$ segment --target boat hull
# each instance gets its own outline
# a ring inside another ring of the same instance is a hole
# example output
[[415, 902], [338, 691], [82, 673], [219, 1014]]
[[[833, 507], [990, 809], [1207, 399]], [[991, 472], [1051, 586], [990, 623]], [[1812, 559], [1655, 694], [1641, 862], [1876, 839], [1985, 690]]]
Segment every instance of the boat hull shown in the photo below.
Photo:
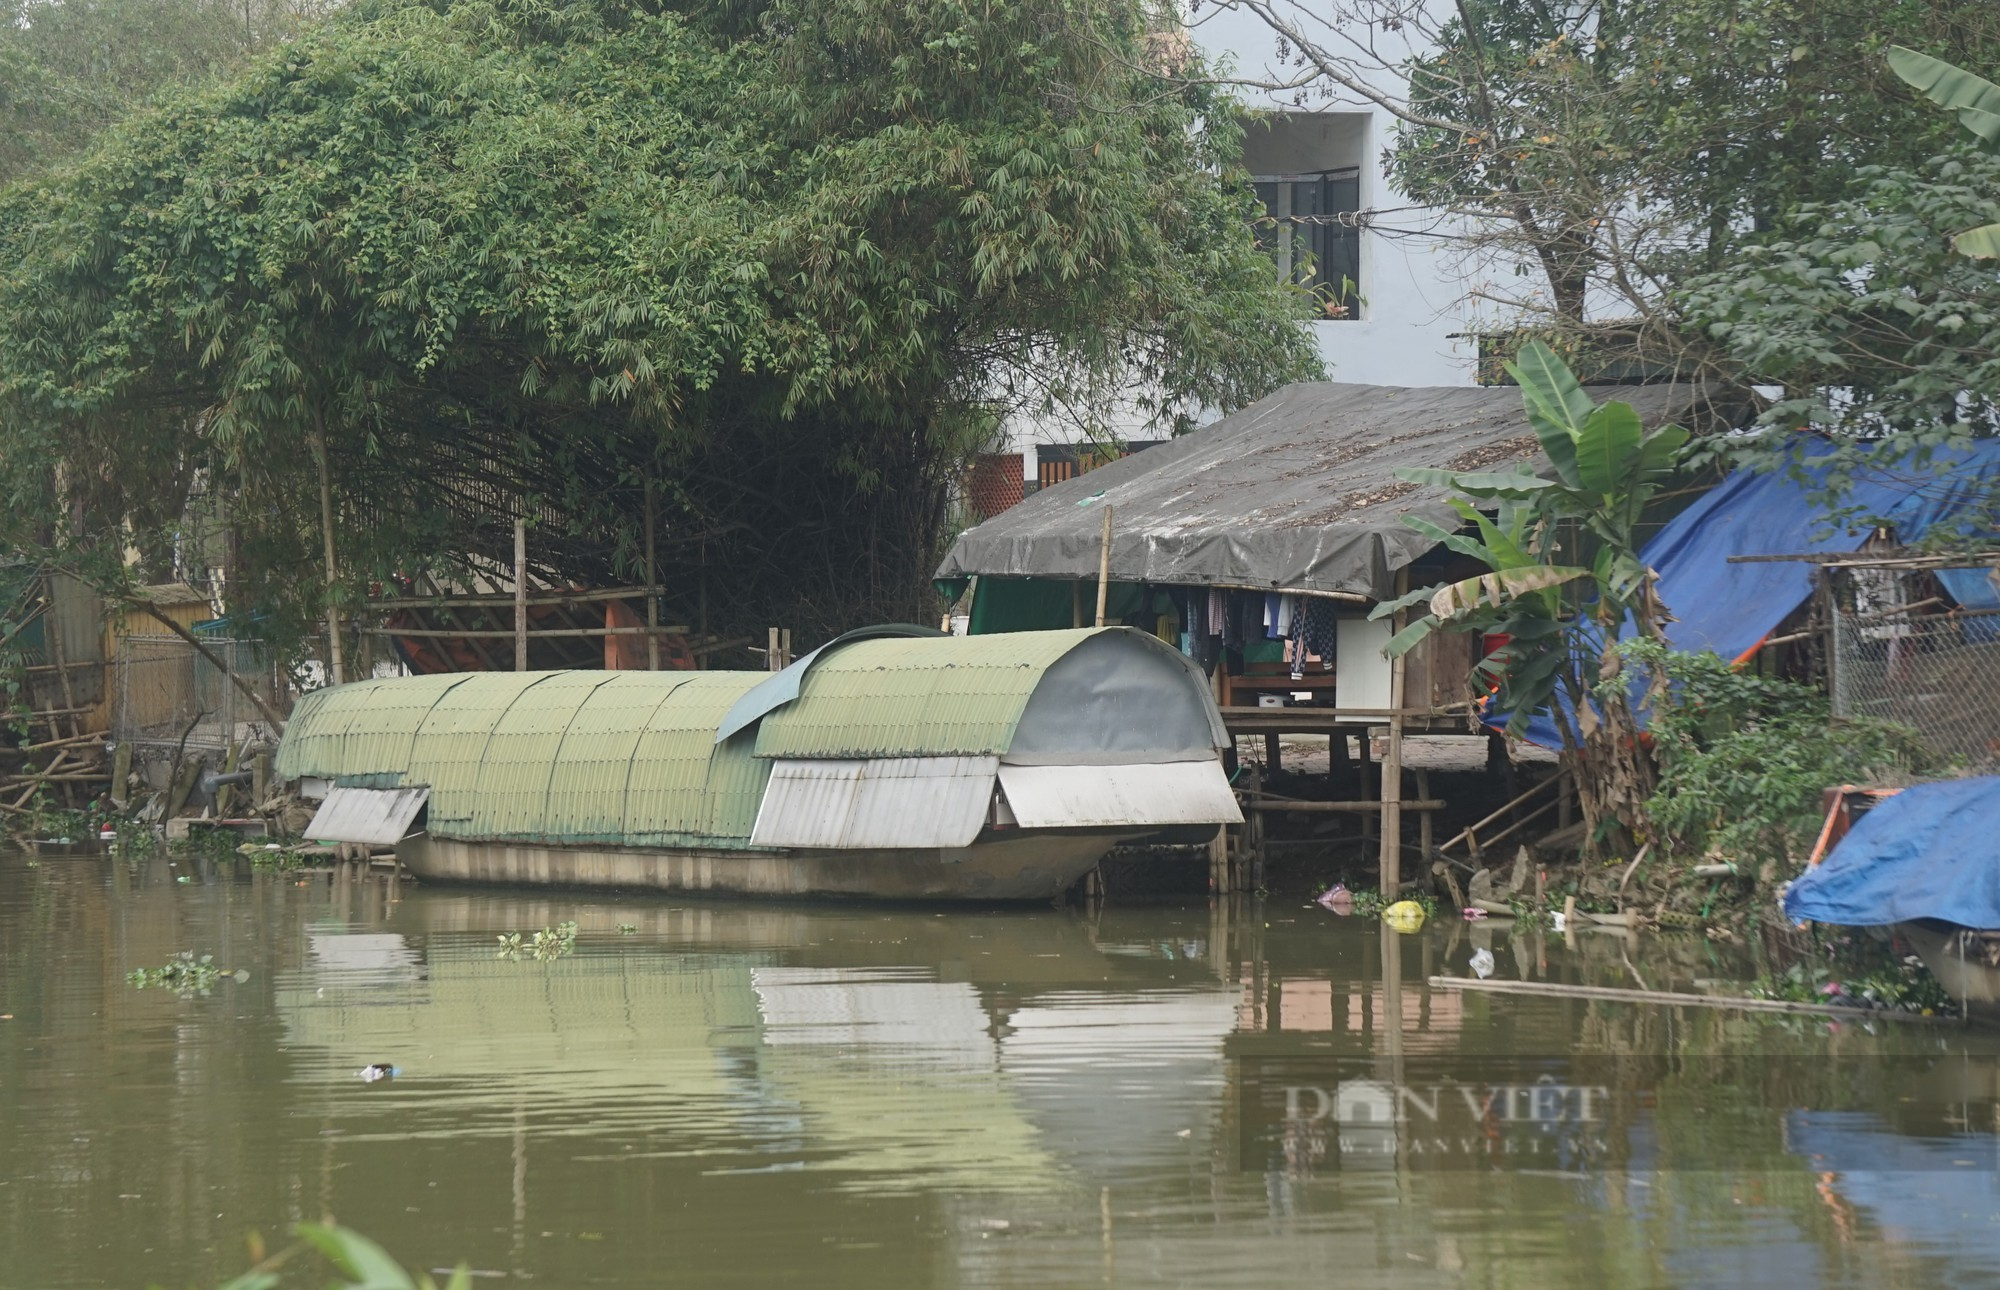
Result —
[[1938, 921], [1924, 920], [1896, 924], [1893, 929], [1907, 940], [1931, 973], [1953, 998], [1960, 1002], [1968, 1018], [1990, 1025], [2000, 1025], [2000, 965], [1996, 965], [1996, 939], [2000, 939], [2000, 933], [1967, 929]]
[[398, 859], [423, 880], [591, 888], [636, 889], [756, 896], [990, 902], [1053, 900], [1087, 873], [1111, 847], [1143, 833], [1123, 830], [1080, 832], [1068, 830], [978, 841], [962, 849], [930, 849], [737, 851], [716, 849], [559, 846], [436, 838], [423, 833], [397, 844]]

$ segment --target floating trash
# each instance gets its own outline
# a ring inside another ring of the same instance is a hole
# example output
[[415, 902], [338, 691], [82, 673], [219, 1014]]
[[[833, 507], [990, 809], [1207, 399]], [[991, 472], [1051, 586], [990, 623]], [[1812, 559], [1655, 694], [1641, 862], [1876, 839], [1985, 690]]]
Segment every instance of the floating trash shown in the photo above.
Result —
[[1337, 915], [1346, 916], [1353, 912], [1353, 895], [1342, 883], [1335, 883], [1318, 897], [1315, 903]]
[[1483, 948], [1474, 951], [1470, 959], [1470, 967], [1476, 977], [1483, 980], [1491, 976], [1495, 969], [1495, 959], [1491, 951]]
[[387, 1063], [375, 1063], [363, 1067], [357, 1074], [359, 1079], [365, 1083], [372, 1083], [391, 1079], [400, 1074], [400, 1069]]
[[1413, 933], [1421, 929], [1425, 921], [1425, 913], [1422, 906], [1413, 901], [1404, 900], [1390, 905], [1382, 913], [1383, 921], [1397, 931], [1404, 933]]

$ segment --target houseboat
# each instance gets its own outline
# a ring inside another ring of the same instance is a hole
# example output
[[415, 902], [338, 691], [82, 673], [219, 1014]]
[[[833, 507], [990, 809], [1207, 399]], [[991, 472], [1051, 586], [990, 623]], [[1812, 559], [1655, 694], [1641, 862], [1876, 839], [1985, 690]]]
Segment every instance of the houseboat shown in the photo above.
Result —
[[1227, 736], [1201, 668], [1156, 637], [1124, 627], [952, 637], [910, 628], [870, 629], [840, 638], [777, 673], [589, 670], [454, 674], [370, 680], [319, 690], [301, 700], [279, 748], [278, 773], [320, 803], [309, 838], [394, 846], [401, 863], [422, 879], [768, 895], [993, 901], [1050, 899], [1068, 889], [1115, 844], [1147, 838], [1199, 842], [1241, 817], [1219, 757]]

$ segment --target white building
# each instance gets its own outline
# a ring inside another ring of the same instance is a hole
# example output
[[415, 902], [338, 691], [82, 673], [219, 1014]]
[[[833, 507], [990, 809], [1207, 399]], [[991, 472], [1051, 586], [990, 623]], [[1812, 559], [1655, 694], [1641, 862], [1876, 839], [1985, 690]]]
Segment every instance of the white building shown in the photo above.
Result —
[[[1326, 290], [1334, 316], [1311, 324], [1323, 359], [1333, 380], [1393, 386], [1468, 386], [1476, 383], [1476, 318], [1467, 270], [1450, 215], [1415, 205], [1393, 186], [1382, 160], [1392, 140], [1394, 117], [1375, 104], [1317, 97], [1301, 108], [1287, 96], [1243, 89], [1238, 95], [1266, 116], [1246, 130], [1243, 159], [1276, 226], [1267, 239], [1282, 268], [1299, 267], [1303, 282]], [[1277, 38], [1252, 13], [1204, 5], [1189, 32], [1208, 58], [1249, 80], [1283, 81], [1297, 72], [1277, 65]], [[1062, 442], [1070, 435], [1021, 417], [1011, 449], [1022, 453], [1024, 479], [1038, 480], [1037, 447]]]
[[[1335, 282], [1340, 271], [1353, 279], [1356, 298], [1347, 316], [1314, 324], [1322, 355], [1336, 381], [1397, 386], [1460, 386], [1474, 384], [1477, 354], [1466, 274], [1451, 216], [1417, 206], [1394, 186], [1382, 165], [1396, 122], [1389, 112], [1354, 95], [1346, 102], [1312, 93], [1302, 108], [1288, 95], [1244, 89], [1239, 95], [1255, 109], [1272, 114], [1246, 131], [1243, 157], [1269, 212], [1279, 221], [1277, 235], [1311, 236], [1320, 282]], [[1252, 13], [1210, 4], [1195, 17], [1190, 34], [1211, 61], [1248, 80], [1283, 82], [1298, 72], [1279, 63], [1276, 34]], [[1284, 223], [1286, 216], [1357, 215], [1359, 227]], [[1399, 80], [1381, 87], [1391, 96], [1404, 92]], [[1288, 259], [1282, 244], [1276, 249], [1282, 266]]]

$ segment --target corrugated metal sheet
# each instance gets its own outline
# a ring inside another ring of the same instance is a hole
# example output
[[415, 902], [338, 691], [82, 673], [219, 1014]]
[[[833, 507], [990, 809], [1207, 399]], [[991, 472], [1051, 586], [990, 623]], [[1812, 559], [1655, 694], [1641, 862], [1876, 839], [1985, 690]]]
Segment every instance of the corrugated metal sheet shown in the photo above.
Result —
[[617, 674], [603, 671], [557, 671], [525, 689], [494, 722], [478, 770], [478, 791], [468, 829], [472, 835], [497, 838], [544, 839], [561, 834], [550, 827], [550, 788], [559, 750], [578, 713], [593, 692]]
[[408, 835], [412, 822], [430, 796], [429, 788], [406, 788], [383, 790], [335, 787], [327, 796], [306, 828], [305, 835], [310, 840], [392, 845]]
[[475, 820], [492, 813], [482, 810], [486, 789], [484, 769], [486, 751], [498, 721], [524, 691], [552, 676], [547, 672], [477, 674], [441, 694], [413, 738], [404, 782], [428, 784], [433, 790], [430, 814], [431, 832], [445, 836], [480, 836], [473, 831]]
[[1218, 760], [1109, 766], [1007, 765], [999, 769], [1000, 784], [1016, 820], [1024, 828], [1241, 823], [1243, 818]]
[[288, 780], [306, 775], [333, 777], [380, 774], [387, 769], [399, 770], [407, 766], [415, 734], [442, 694], [470, 678], [465, 673], [387, 680], [370, 680], [312, 691], [299, 699], [278, 752], [277, 773]]
[[768, 674], [708, 672], [693, 674], [675, 691], [672, 702], [660, 705], [640, 735], [633, 754], [625, 806], [625, 835], [634, 845], [747, 844], [769, 767], [752, 756], [748, 736], [716, 745], [713, 734], [724, 715], [739, 697]]
[[1001, 754], [1007, 751], [1024, 708], [1046, 669], [1099, 629], [1076, 629], [969, 637], [871, 640], [849, 645], [817, 663], [805, 677], [799, 699], [764, 718], [757, 733], [756, 754], [764, 758], [874, 758]]
[[774, 763], [752, 836], [754, 846], [838, 848], [935, 848], [968, 846], [978, 835], [986, 818], [998, 764], [996, 756], [827, 760], [780, 760]]
[[627, 793], [635, 750], [643, 730], [684, 681], [698, 674], [618, 672], [592, 691], [571, 722], [557, 755], [549, 789], [547, 836], [573, 842], [620, 842], [625, 834]]
[[300, 700], [280, 750], [278, 771], [285, 777], [367, 778], [431, 787], [430, 827], [442, 837], [747, 847], [769, 765], [753, 757], [749, 737], [713, 744], [716, 722], [764, 673], [628, 673], [576, 672], [478, 673], [369, 681], [318, 691]]

